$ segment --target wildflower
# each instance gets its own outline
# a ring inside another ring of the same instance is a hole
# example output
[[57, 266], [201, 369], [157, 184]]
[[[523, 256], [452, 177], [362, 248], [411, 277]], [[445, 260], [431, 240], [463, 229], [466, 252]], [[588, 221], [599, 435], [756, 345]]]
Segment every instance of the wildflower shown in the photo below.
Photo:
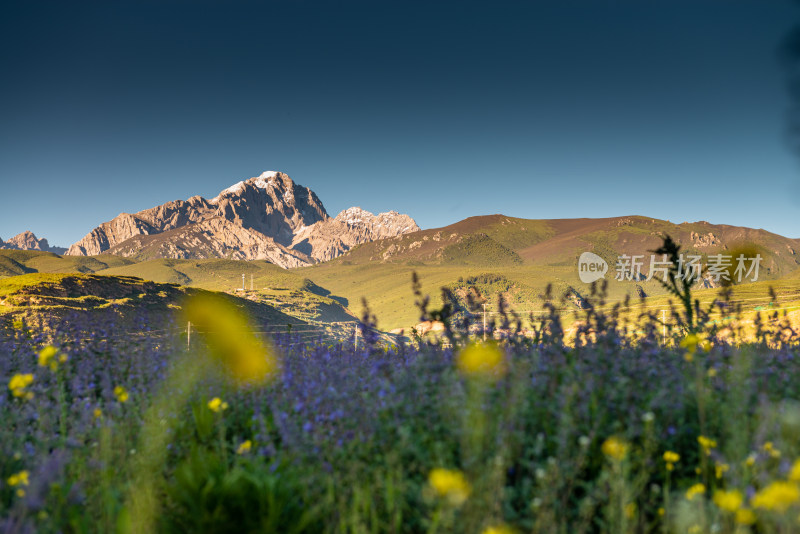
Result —
[[633, 519], [635, 517], [636, 511], [636, 504], [632, 502], [626, 505], [624, 509], [625, 517], [629, 519]]
[[247, 440], [243, 442], [242, 442], [237, 449], [237, 454], [241, 455], [246, 454], [250, 452], [252, 447], [252, 443], [251, 440]]
[[713, 502], [721, 509], [733, 513], [740, 509], [743, 502], [743, 496], [741, 492], [737, 490], [725, 491], [719, 490], [714, 493]]
[[229, 406], [227, 402], [222, 401], [219, 397], [215, 397], [207, 403], [208, 408], [212, 411], [216, 413], [226, 410]]
[[56, 371], [58, 364], [58, 358], [56, 358], [58, 351], [55, 347], [51, 346], [47, 346], [39, 352], [38, 357], [38, 365], [41, 367], [49, 367], [52, 371]]
[[710, 451], [717, 446], [717, 442], [714, 440], [707, 437], [700, 435], [697, 439], [703, 450], [706, 455], [710, 455]]
[[800, 458], [793, 463], [788, 476], [789, 481], [797, 482], [800, 481]]
[[614, 460], [619, 461], [623, 460], [626, 456], [628, 452], [629, 446], [626, 442], [615, 437], [610, 437], [602, 444], [601, 449], [606, 456]]
[[586, 448], [591, 444], [591, 440], [589, 437], [585, 436], [580, 436], [578, 440], [578, 442], [581, 448]]
[[121, 386], [116, 386], [113, 391], [116, 398], [120, 403], [125, 403], [129, 399], [129, 395], [125, 388]]
[[663, 460], [664, 460], [666, 464], [666, 469], [671, 472], [674, 468], [674, 464], [680, 460], [680, 457], [678, 453], [671, 451], [666, 451], [663, 456]]
[[8, 477], [7, 481], [8, 485], [12, 487], [23, 486], [29, 486], [29, 472], [26, 470], [24, 470], [19, 472]]
[[706, 490], [705, 486], [701, 483], [697, 483], [689, 488], [686, 492], [686, 499], [692, 501], [696, 496], [705, 494]]
[[246, 316], [227, 299], [210, 295], [198, 295], [190, 300], [185, 308], [187, 319], [201, 331], [206, 331], [205, 340], [213, 356], [227, 368], [236, 380], [248, 385], [263, 383], [277, 374], [279, 362], [271, 346], [254, 334]]
[[780, 458], [781, 454], [780, 450], [776, 449], [771, 441], [766, 441], [762, 447], [765, 452], [769, 454], [773, 458]]
[[713, 378], [717, 376], [717, 370], [714, 368], [709, 368], [707, 372], [707, 376], [710, 378]]
[[25, 496], [26, 494], [25, 490], [21, 488], [18, 488], [15, 493], [16, 493], [17, 496], [21, 498]]
[[800, 487], [794, 483], [782, 481], [775, 481], [755, 494], [751, 500], [753, 507], [773, 511], [784, 512], [793, 504], [800, 500]]
[[95, 419], [98, 419], [102, 417], [102, 410], [99, 408], [95, 408], [93, 411], [93, 415]]
[[503, 353], [494, 343], [473, 343], [468, 346], [459, 353], [457, 361], [457, 366], [462, 373], [468, 376], [497, 378], [502, 376], [507, 372], [505, 358]]
[[655, 417], [654, 413], [649, 411], [642, 415], [642, 418], [643, 422], [647, 423], [651, 423], [654, 421]]
[[498, 525], [492, 526], [487, 528], [483, 530], [482, 534], [513, 534], [513, 530], [509, 527], [505, 525]]
[[27, 399], [33, 399], [33, 393], [25, 390], [33, 382], [34, 378], [33, 374], [14, 374], [8, 384], [9, 389], [14, 397], [23, 397]]
[[757, 454], [755, 453], [750, 453], [745, 461], [745, 465], [749, 467], [752, 467], [755, 463], [757, 458]]
[[735, 519], [736, 523], [743, 525], [751, 525], [755, 523], [756, 519], [755, 513], [751, 509], [747, 508], [741, 508], [736, 511], [735, 515]]
[[665, 514], [665, 509], [663, 507], [659, 507], [657, 512], [659, 516], [664, 516]]
[[721, 479], [723, 474], [729, 470], [729, 465], [725, 463], [717, 462], [715, 465], [715, 474], [717, 479]]
[[705, 353], [711, 351], [711, 343], [697, 334], [689, 334], [680, 342], [680, 346], [686, 349], [688, 353], [693, 354], [697, 352], [698, 347], [702, 349]]
[[451, 470], [440, 468], [433, 469], [429, 476], [429, 484], [439, 496], [447, 498], [453, 504], [457, 506], [463, 504], [469, 496], [471, 489], [470, 485], [467, 481], [462, 472], [458, 470]]

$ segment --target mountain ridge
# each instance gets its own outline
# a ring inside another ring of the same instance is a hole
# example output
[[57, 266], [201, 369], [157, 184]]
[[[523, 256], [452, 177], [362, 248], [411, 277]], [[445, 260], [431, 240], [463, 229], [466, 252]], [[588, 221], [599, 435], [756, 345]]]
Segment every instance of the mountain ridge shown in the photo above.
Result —
[[309, 265], [335, 257], [364, 242], [418, 230], [418, 226], [410, 216], [391, 212], [375, 215], [359, 208], [350, 208], [341, 212], [359, 215], [358, 225], [330, 217], [318, 196], [309, 188], [296, 183], [284, 172], [266, 171], [257, 176], [241, 181], [223, 190], [211, 200], [195, 195], [186, 200], [177, 200], [131, 214], [125, 213], [99, 225], [67, 250], [66, 255], [85, 256], [107, 253], [142, 259], [160, 258], [197, 259], [216, 257], [245, 260], [264, 259], [286, 268]]

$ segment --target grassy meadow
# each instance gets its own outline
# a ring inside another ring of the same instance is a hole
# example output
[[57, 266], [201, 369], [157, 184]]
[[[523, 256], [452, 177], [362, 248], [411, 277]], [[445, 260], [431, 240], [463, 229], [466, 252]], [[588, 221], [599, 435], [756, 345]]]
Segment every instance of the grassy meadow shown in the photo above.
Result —
[[[337, 262], [288, 271], [266, 263], [219, 260], [158, 260], [138, 263], [114, 257], [76, 258], [18, 252], [0, 255], [7, 276], [0, 281], [0, 418], [0, 532], [523, 533], [784, 533], [800, 531], [800, 441], [799, 274], [721, 289], [695, 291], [676, 280], [673, 294], [656, 282], [640, 282], [648, 297], [637, 298], [629, 281], [579, 286], [574, 267], [513, 261], [501, 266], [477, 265]], [[441, 320], [445, 330], [436, 337], [387, 338], [384, 331], [425, 320]], [[311, 328], [323, 321], [355, 323], [359, 314], [357, 346], [350, 335]], [[482, 321], [482, 303], [489, 303], [487, 343], [469, 327]], [[581, 291], [582, 303], [563, 293], [571, 288]], [[361, 314], [361, 297], [366, 297], [369, 313]], [[246, 292], [237, 292], [244, 272]]]

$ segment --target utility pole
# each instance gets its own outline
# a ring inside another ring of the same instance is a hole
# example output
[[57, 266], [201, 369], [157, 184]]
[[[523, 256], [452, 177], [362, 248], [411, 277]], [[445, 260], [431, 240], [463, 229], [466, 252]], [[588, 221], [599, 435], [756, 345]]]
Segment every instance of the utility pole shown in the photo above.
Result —
[[242, 277], [242, 291], [245, 291], [245, 275], [243, 272]]
[[187, 349], [190, 349], [191, 339], [191, 324], [190, 320], [187, 324]]
[[358, 326], [357, 324], [354, 330], [354, 352], [356, 352], [358, 347]]
[[486, 305], [484, 302], [483, 307], [483, 341], [486, 341]]

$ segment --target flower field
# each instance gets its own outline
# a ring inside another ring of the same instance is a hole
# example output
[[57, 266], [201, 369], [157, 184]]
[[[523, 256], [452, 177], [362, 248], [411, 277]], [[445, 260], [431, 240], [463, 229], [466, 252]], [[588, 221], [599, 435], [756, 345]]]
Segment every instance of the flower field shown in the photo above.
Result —
[[324, 532], [351, 533], [800, 532], [800, 361], [797, 336], [775, 315], [760, 321], [757, 341], [744, 344], [704, 321], [698, 309], [664, 339], [656, 317], [643, 316], [636, 329], [597, 307], [581, 311], [583, 327], [574, 342], [566, 343], [557, 313], [542, 319], [534, 337], [512, 336], [497, 342], [478, 342], [461, 334], [456, 322], [448, 323], [447, 342], [384, 343], [364, 320], [360, 346], [321, 337], [311, 343], [288, 333], [260, 339], [238, 310], [224, 300], [190, 301], [184, 310], [200, 333], [188, 349], [186, 336], [150, 330], [145, 316], [136, 332], [118, 332], [113, 324], [74, 318], [35, 328], [20, 321], [3, 331], [0, 343], [0, 448], [0, 532]]

